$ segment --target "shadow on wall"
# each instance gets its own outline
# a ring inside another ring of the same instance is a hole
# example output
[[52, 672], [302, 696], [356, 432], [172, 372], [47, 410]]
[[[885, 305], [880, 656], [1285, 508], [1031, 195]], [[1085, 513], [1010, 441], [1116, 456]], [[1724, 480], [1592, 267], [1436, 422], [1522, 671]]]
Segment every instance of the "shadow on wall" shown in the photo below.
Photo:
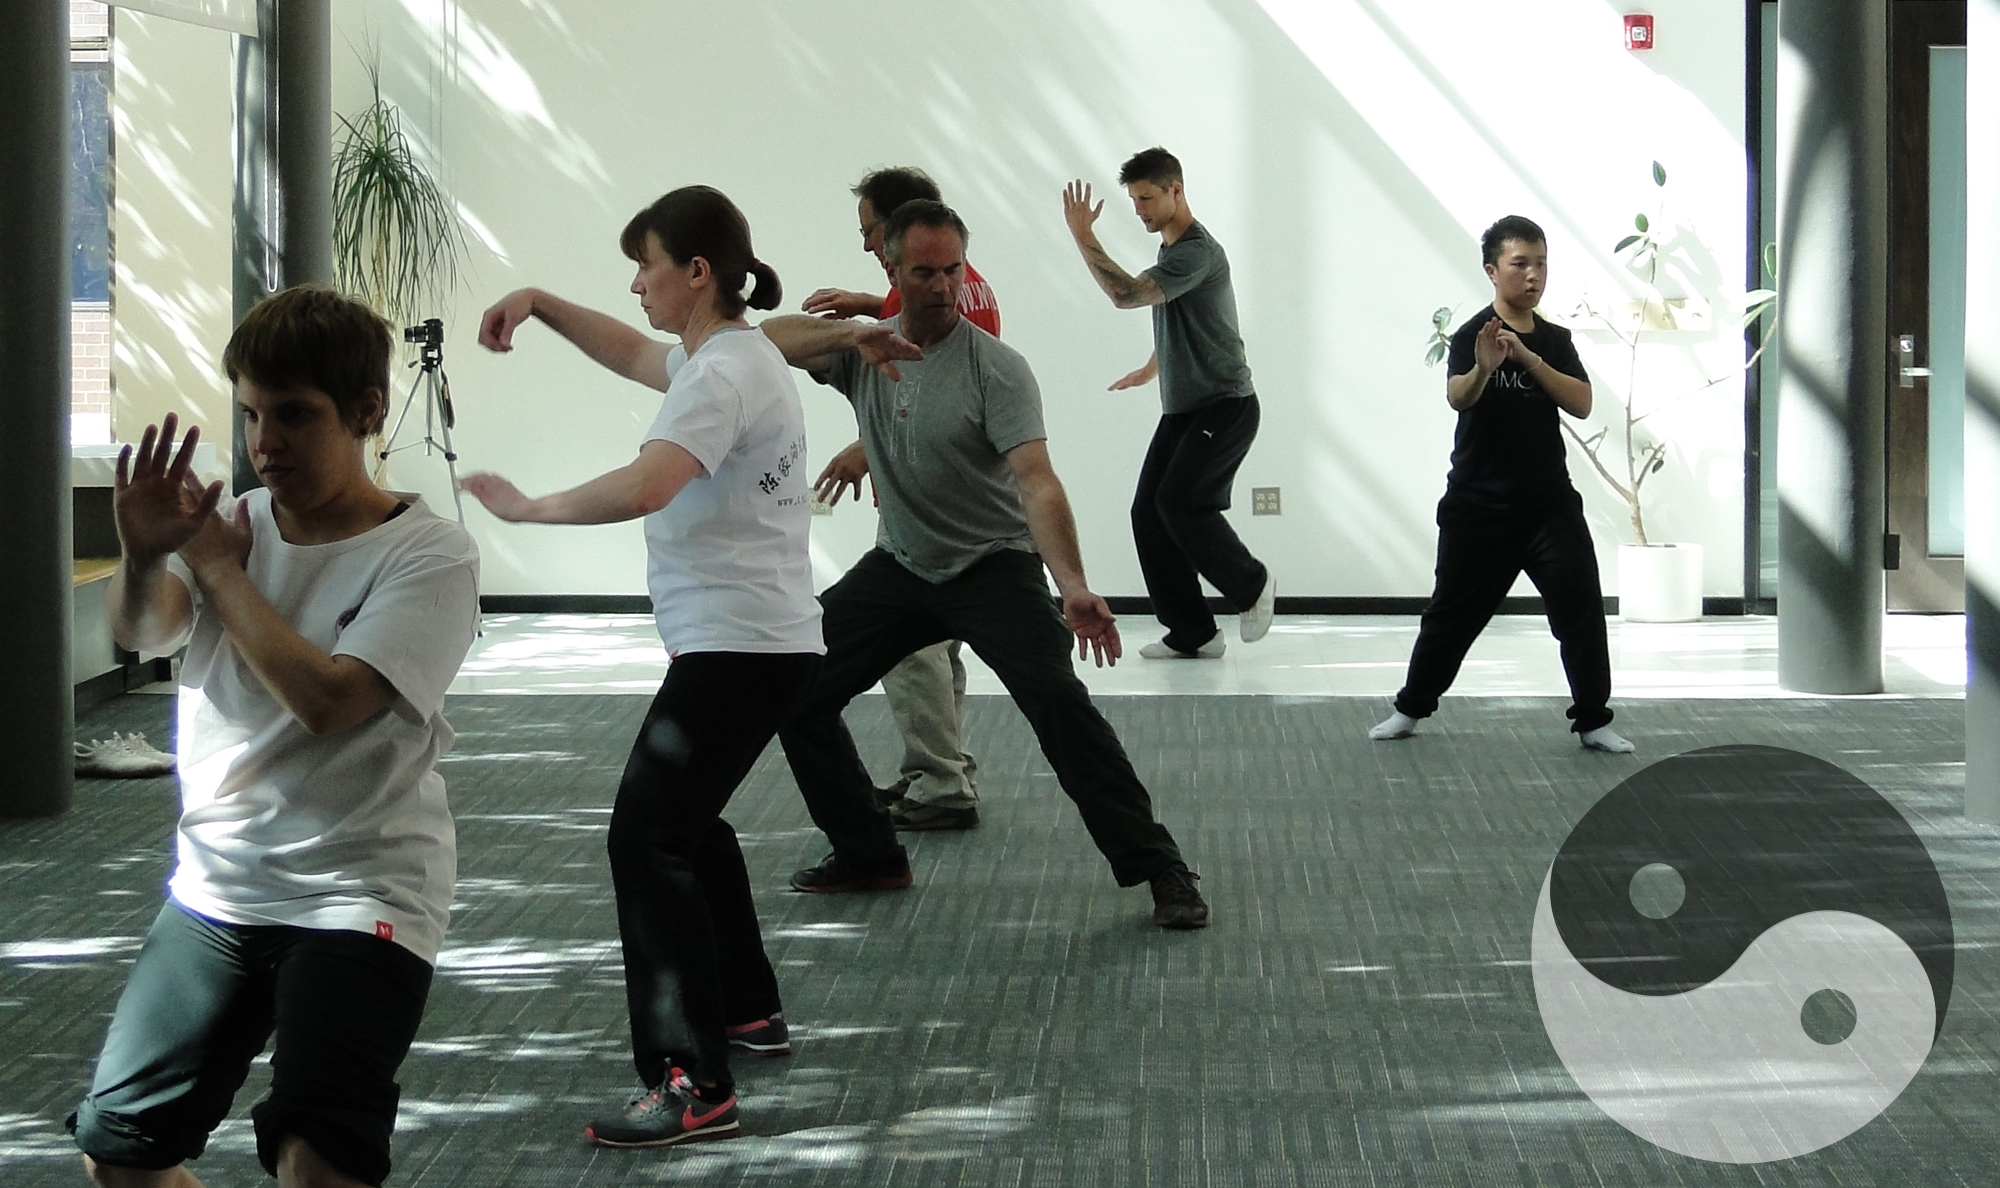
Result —
[[[117, 15], [113, 130], [116, 168], [113, 433], [118, 440], [135, 441], [144, 427], [170, 412], [210, 433], [224, 459], [228, 453], [228, 391], [220, 373], [220, 356], [231, 327], [230, 254], [231, 167], [229, 34], [123, 10]], [[171, 74], [172, 87], [155, 80]]]
[[[1038, 368], [1062, 449], [1086, 452], [1098, 474], [1071, 478], [1094, 568], [1130, 567], [1124, 509], [1153, 415], [1149, 394], [1102, 395], [1145, 333], [1143, 316], [1112, 312], [1086, 276], [1062, 228], [1056, 195], [1063, 180], [1079, 174], [1112, 191], [1100, 231], [1116, 257], [1137, 266], [1153, 253], [1108, 177], [1134, 148], [1164, 141], [1192, 159], [1191, 196], [1232, 252], [1244, 328], [1266, 415], [1242, 485], [1274, 475], [1307, 491], [1287, 503], [1292, 518], [1250, 526], [1349, 593], [1420, 593], [1429, 587], [1433, 518], [1452, 435], [1440, 374], [1420, 366], [1423, 328], [1439, 301], [1484, 299], [1475, 241], [1495, 199], [1479, 188], [1441, 196], [1411, 154], [1434, 147], [1382, 129], [1286, 23], [1275, 0], [1214, 0], [1176, 5], [1165, 20], [1158, 4], [1022, 2], [996, 6], [860, 5], [606, 6], [594, 25], [544, 2], [470, 12], [447, 0], [365, 0], [354, 9], [380, 25], [386, 89], [411, 115], [412, 132], [437, 147], [479, 238], [535, 283], [549, 283], [551, 224], [592, 252], [587, 276], [612, 274], [597, 245], [637, 206], [672, 184], [709, 179], [738, 195], [758, 229], [759, 249], [792, 283], [786, 306], [820, 283], [864, 284], [845, 187], [870, 164], [923, 162], [974, 225], [973, 257], [1001, 291], [1011, 338]], [[1494, 193], [1533, 193], [1580, 245], [1606, 242], [1609, 222], [1539, 181], [1509, 132], [1375, 0], [1353, 0], [1345, 17], [1374, 25], [1446, 108], [1455, 139], [1476, 138], [1500, 163]], [[814, 526], [845, 548], [859, 521]], [[1357, 245], [1368, 257], [1358, 276], [1342, 272]], [[807, 396], [813, 434], [830, 422]]]

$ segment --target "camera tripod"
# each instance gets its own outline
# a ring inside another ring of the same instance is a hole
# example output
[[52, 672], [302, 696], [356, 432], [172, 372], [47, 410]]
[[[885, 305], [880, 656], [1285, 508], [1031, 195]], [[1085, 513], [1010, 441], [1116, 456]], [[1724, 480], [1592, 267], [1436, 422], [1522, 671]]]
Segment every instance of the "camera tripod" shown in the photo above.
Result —
[[[446, 462], [458, 522], [463, 527], [465, 522], [455, 466], [457, 456], [452, 446], [451, 433], [455, 419], [448, 378], [443, 366], [443, 325], [440, 319], [433, 318], [403, 330], [404, 342], [421, 343], [419, 358], [408, 366], [420, 367], [419, 375], [413, 379], [401, 410], [378, 455], [384, 467], [391, 454], [422, 446], [428, 456], [434, 449], [442, 453]], [[424, 433], [421, 438], [399, 447], [394, 444], [416, 400], [420, 387], [424, 393]]]

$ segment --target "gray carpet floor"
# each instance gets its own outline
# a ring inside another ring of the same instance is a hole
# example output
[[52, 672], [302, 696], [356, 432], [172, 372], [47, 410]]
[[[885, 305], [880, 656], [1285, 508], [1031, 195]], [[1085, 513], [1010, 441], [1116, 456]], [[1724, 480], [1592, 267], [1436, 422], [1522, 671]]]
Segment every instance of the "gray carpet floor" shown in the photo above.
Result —
[[[1946, 700], [1622, 703], [1620, 724], [1643, 748], [1636, 759], [1580, 752], [1552, 700], [1456, 699], [1414, 740], [1370, 745], [1361, 736], [1384, 707], [1370, 700], [1156, 697], [1103, 702], [1215, 907], [1209, 931], [1168, 934], [1149, 926], [1147, 891], [1117, 889], [1010, 702], [971, 698], [967, 740], [981, 760], [984, 824], [976, 831], [913, 837], [917, 886], [903, 893], [808, 897], [784, 891], [786, 874], [823, 854], [777, 749], [767, 753], [728, 814], [743, 838], [798, 1048], [790, 1059], [738, 1061], [746, 1138], [663, 1152], [597, 1152], [580, 1139], [582, 1121], [631, 1089], [616, 932], [601, 842], [615, 783], [644, 698], [494, 697], [451, 701], [461, 741], [444, 768], [460, 825], [461, 895], [419, 1043], [405, 1066], [393, 1185], [1218, 1185], [1990, 1185], [2000, 1180], [2000, 971], [1995, 970], [2000, 833], [1962, 822], [1963, 705]], [[1528, 964], [1532, 908], [1548, 863], [1577, 817], [1645, 760], [1732, 741], [1785, 746], [1840, 763], [1896, 802], [1933, 851], [1953, 903], [1959, 948], [1955, 997], [1930, 1061], [1890, 1109], [1847, 1140], [1798, 1159], [1749, 1167], [1702, 1163], [1654, 1148], [1604, 1117], [1568, 1078], [1540, 1026]], [[170, 866], [173, 783], [82, 780], [73, 812], [53, 820], [0, 824], [0, 1177], [11, 1188], [82, 1182], [60, 1122], [83, 1089], [108, 1016]], [[258, 1069], [197, 1170], [212, 1187], [259, 1184], [246, 1116], [264, 1081]], [[170, 699], [128, 695], [88, 715], [84, 735], [136, 728], [165, 739]], [[882, 699], [865, 698], [849, 714], [864, 752], [885, 772], [899, 749]]]

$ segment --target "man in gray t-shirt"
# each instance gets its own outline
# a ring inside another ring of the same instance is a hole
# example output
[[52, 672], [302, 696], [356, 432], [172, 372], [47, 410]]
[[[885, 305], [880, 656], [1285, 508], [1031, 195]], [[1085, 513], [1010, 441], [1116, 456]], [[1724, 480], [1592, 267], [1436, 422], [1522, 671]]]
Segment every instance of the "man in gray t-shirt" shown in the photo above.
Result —
[[1069, 647], [1114, 664], [1122, 648], [1110, 608], [1086, 584], [1068, 499], [1048, 459], [1038, 388], [1022, 355], [967, 321], [957, 309], [967, 234], [962, 220], [942, 203], [919, 199], [902, 204], [887, 224], [885, 248], [904, 305], [895, 327], [924, 354], [890, 374], [852, 350], [814, 356], [804, 345], [819, 326], [814, 318], [766, 320], [761, 327], [791, 361], [850, 397], [883, 516], [880, 542], [821, 595], [826, 661], [779, 736], [812, 817], [832, 842], [832, 855], [791, 879], [797, 891], [834, 892], [908, 887], [912, 871], [841, 717], [844, 708], [911, 652], [944, 639], [961, 639], [995, 672], [1014, 699], [1121, 886], [1151, 883], [1155, 924], [1170, 928], [1203, 928], [1209, 911], [1171, 835], [1154, 817], [1149, 794], [1073, 668]]
[[1156, 265], [1133, 277], [1112, 259], [1095, 236], [1094, 225], [1104, 206], [1079, 179], [1064, 190], [1064, 216], [1093, 277], [1118, 308], [1152, 307], [1155, 351], [1146, 364], [1110, 385], [1115, 392], [1159, 379], [1163, 414], [1142, 467], [1132, 510], [1135, 545], [1155, 614], [1168, 630], [1163, 639], [1140, 650], [1148, 659], [1219, 658], [1225, 646], [1199, 583], [1205, 577], [1239, 610], [1240, 639], [1252, 643], [1268, 632], [1275, 605], [1275, 582], [1268, 568], [1251, 554], [1222, 513], [1230, 507], [1234, 476], [1256, 435], [1260, 412], [1240, 334], [1227, 257], [1186, 204], [1180, 163], [1162, 147], [1143, 151], [1126, 162], [1119, 176], [1143, 225], [1163, 238]]
[[[1007, 454], [1022, 444], [1046, 440], [1038, 385], [1023, 356], [961, 316], [943, 339], [925, 346], [923, 361], [899, 361], [900, 382], [890, 380], [851, 351], [835, 356], [825, 371], [814, 376], [847, 396], [854, 406], [879, 501], [881, 525], [878, 541], [903, 567], [933, 583], [951, 580], [998, 548], [1035, 553], [1035, 542]], [[902, 334], [901, 316], [884, 323]]]

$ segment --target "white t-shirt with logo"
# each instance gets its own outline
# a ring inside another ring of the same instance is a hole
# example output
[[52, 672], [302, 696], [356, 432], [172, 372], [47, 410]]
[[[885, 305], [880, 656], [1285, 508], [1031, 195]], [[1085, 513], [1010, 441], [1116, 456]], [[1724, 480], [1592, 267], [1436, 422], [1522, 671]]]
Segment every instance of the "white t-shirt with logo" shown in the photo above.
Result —
[[455, 880], [455, 837], [442, 779], [434, 767], [455, 738], [441, 711], [444, 696], [472, 642], [477, 626], [478, 553], [469, 535], [456, 523], [438, 517], [415, 495], [404, 512], [358, 536], [327, 544], [293, 545], [283, 541], [272, 515], [268, 490], [247, 493], [253, 541], [245, 572], [287, 623], [323, 652], [362, 659], [389, 681], [398, 694], [389, 706], [349, 730], [326, 736], [311, 735], [264, 687], [203, 601], [187, 565], [171, 556], [168, 569], [186, 585], [196, 606], [180, 678], [177, 749], [183, 808], [178, 827], [178, 864], [169, 884], [170, 897], [190, 910], [229, 923], [362, 931], [385, 937], [433, 963], [446, 928]]
[[644, 517], [650, 594], [660, 635], [671, 655], [693, 652], [823, 653], [819, 604], [813, 592], [809, 540], [811, 514], [803, 410], [791, 368], [768, 338], [757, 330], [729, 328], [713, 333], [691, 357], [677, 344], [667, 358], [669, 389], [645, 441], [666, 440], [686, 449], [704, 468], [665, 508]]

